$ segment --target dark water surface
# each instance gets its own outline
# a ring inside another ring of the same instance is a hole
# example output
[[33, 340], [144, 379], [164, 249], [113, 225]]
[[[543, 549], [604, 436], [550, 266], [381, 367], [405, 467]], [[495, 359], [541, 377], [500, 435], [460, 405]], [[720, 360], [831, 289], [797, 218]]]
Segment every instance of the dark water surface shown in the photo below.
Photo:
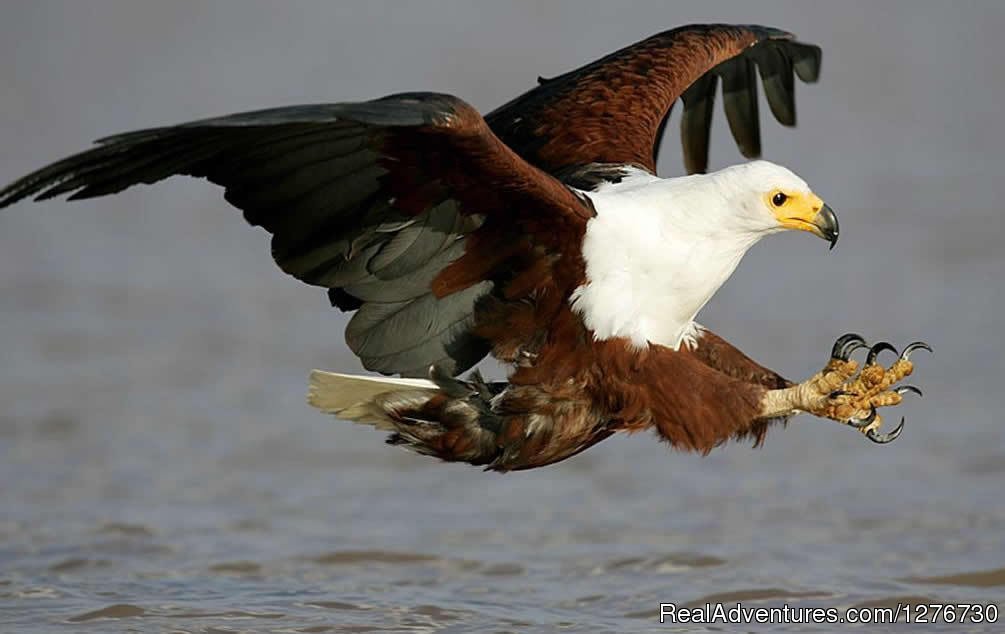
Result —
[[[416, 9], [318, 7], [299, 13], [268, 3], [39, 2], [14, 5], [0, 27], [0, 182], [8, 180], [106, 133], [249, 108], [429, 88], [457, 92], [488, 108], [532, 82], [679, 21], [722, 19], [780, 24], [825, 45], [823, 83], [800, 91], [801, 128], [795, 133], [764, 123], [768, 156], [800, 171], [842, 216], [844, 235], [835, 252], [808, 236], [778, 236], [757, 247], [702, 316], [705, 323], [792, 378], [803, 378], [823, 364], [832, 338], [850, 329], [900, 344], [922, 337], [935, 346], [935, 357], [918, 356], [916, 379], [926, 396], [903, 407], [909, 426], [900, 440], [882, 448], [832, 423], [804, 417], [770, 433], [762, 450], [732, 444], [704, 458], [672, 451], [646, 434], [609, 440], [577, 458], [544, 470], [502, 476], [416, 457], [383, 445], [381, 434], [320, 416], [304, 403], [309, 369], [359, 370], [341, 339], [345, 318], [327, 308], [323, 294], [283, 276], [269, 260], [267, 240], [205, 184], [176, 181], [93, 202], [17, 206], [0, 214], [0, 631], [64, 632], [675, 631], [658, 623], [659, 603], [835, 607], [994, 602], [1005, 612], [1005, 440], [1002, 420], [1004, 273], [1000, 104], [1005, 100], [999, 8], [971, 4], [962, 9], [887, 4], [884, 11], [773, 3], [754, 16], [744, 2], [670, 11], [661, 2], [621, 13], [599, 3], [590, 14], [534, 6]], [[712, 159], [720, 166], [738, 159], [719, 120]], [[926, 626], [949, 631], [1002, 631], [999, 624]], [[805, 632], [809, 625], [761, 627]], [[680, 169], [670, 149], [666, 172]]]

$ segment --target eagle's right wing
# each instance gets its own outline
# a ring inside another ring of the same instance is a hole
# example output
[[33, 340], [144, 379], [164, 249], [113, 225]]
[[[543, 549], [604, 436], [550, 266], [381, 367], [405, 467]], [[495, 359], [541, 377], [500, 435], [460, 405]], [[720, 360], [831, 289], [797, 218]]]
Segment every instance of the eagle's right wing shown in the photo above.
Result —
[[818, 78], [821, 56], [820, 47], [795, 41], [793, 34], [760, 25], [688, 25], [652, 36], [580, 68], [548, 80], [485, 116], [495, 133], [527, 161], [553, 174], [594, 163], [634, 164], [655, 174], [658, 148], [671, 108], [679, 97], [685, 105], [680, 130], [687, 173], [706, 171], [710, 128], [717, 82], [722, 79], [724, 105], [730, 128], [742, 154], [751, 159], [761, 154], [755, 66], [759, 71], [771, 112], [780, 123], [787, 126], [795, 125], [794, 74], [807, 83]]

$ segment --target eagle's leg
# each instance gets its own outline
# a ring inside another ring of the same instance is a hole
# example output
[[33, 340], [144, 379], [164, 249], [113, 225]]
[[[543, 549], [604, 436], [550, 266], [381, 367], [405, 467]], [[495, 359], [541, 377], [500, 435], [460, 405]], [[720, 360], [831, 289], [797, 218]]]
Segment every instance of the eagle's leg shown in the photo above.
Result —
[[837, 339], [832, 349], [831, 358], [823, 370], [806, 381], [786, 389], [768, 391], [761, 406], [768, 416], [777, 416], [800, 411], [841, 422], [858, 429], [874, 442], [885, 443], [894, 440], [903, 429], [904, 419], [891, 433], [883, 434], [876, 432], [884, 419], [875, 411], [879, 407], [895, 406], [902, 402], [904, 393], [910, 392], [921, 396], [921, 391], [913, 385], [894, 387], [914, 371], [910, 356], [917, 349], [932, 350], [925, 342], [915, 342], [907, 346], [892, 365], [885, 367], [877, 363], [878, 356], [883, 350], [897, 351], [890, 343], [882, 342], [869, 348], [865, 363], [860, 372], [858, 363], [850, 358], [851, 352], [868, 346], [863, 338], [853, 333]]

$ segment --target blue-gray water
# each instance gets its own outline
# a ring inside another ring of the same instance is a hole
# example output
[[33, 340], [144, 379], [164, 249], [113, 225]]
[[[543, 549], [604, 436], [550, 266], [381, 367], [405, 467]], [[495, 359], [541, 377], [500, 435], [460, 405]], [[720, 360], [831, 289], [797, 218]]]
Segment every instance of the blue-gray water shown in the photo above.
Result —
[[[917, 602], [1005, 603], [1005, 443], [1002, 417], [1005, 214], [1002, 207], [1005, 14], [1002, 4], [834, 3], [544, 4], [152, 2], [12, 2], [0, 23], [0, 181], [7, 181], [109, 133], [252, 108], [301, 102], [361, 99], [403, 90], [430, 89], [457, 93], [485, 110], [547, 77], [664, 28], [692, 21], [762, 22], [788, 28], [825, 48], [822, 83], [798, 88], [800, 127], [792, 132], [764, 119], [765, 156], [794, 168], [841, 214], [843, 237], [835, 252], [806, 235], [773, 237], [755, 249], [701, 317], [705, 323], [793, 379], [818, 370], [834, 337], [849, 329], [899, 344], [924, 337], [937, 349], [933, 358], [920, 355], [915, 381], [927, 395], [902, 407], [909, 424], [900, 440], [882, 448], [835, 424], [803, 416], [770, 434], [763, 450], [734, 444], [703, 457], [673, 452], [647, 434], [606, 441], [577, 458], [544, 470], [502, 476], [413, 456], [383, 444], [381, 434], [319, 416], [303, 400], [308, 369], [359, 370], [341, 338], [345, 317], [327, 308], [323, 294], [282, 275], [269, 260], [267, 236], [247, 226], [211, 185], [180, 179], [93, 202], [20, 205], [0, 214], [0, 631], [537, 631], [659, 631], [659, 602], [840, 607]], [[715, 167], [739, 161], [721, 117], [713, 130]], [[680, 173], [675, 144], [664, 150], [664, 173]], [[945, 629], [1001, 631], [998, 626], [951, 625]]]

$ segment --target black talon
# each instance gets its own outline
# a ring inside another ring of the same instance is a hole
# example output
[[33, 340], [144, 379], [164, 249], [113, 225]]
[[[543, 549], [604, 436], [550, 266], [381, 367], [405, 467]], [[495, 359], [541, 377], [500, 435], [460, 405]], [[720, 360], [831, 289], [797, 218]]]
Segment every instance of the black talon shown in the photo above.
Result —
[[870, 440], [878, 444], [884, 444], [894, 441], [901, 433], [905, 424], [905, 419], [903, 416], [898, 426], [890, 432], [882, 434], [878, 433], [874, 430], [870, 430], [865, 434]]
[[932, 348], [926, 343], [922, 341], [917, 341], [906, 346], [903, 352], [900, 356], [900, 360], [909, 360], [910, 354], [919, 349], [922, 349], [932, 353]]
[[898, 352], [896, 348], [891, 344], [887, 342], [879, 342], [870, 348], [866, 361], [866, 366], [870, 366], [874, 364], [879, 353], [885, 350], [889, 350], [897, 354]]
[[870, 412], [864, 419], [860, 419], [853, 417], [847, 420], [847, 424], [857, 429], [861, 429], [866, 427], [874, 421], [877, 415], [876, 406], [870, 406]]
[[848, 333], [838, 338], [833, 345], [832, 350], [831, 358], [843, 361], [847, 361], [851, 352], [859, 348], [867, 346], [867, 344], [861, 336], [855, 333]]
[[922, 391], [918, 388], [912, 385], [906, 385], [900, 387], [895, 390], [896, 393], [901, 395], [907, 392], [914, 393], [920, 397], [924, 397]]
[[841, 396], [850, 395], [851, 393], [844, 390], [839, 389], [831, 392], [828, 396], [829, 399], [834, 399]]

